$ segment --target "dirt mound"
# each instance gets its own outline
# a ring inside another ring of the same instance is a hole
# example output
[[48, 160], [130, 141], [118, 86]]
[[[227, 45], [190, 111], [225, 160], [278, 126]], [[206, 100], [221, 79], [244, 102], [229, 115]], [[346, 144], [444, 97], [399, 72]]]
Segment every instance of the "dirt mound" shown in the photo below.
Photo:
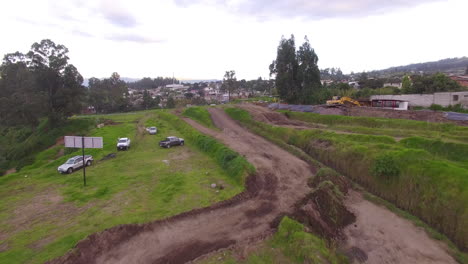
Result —
[[252, 104], [240, 104], [239, 107], [244, 109], [248, 111], [253, 117], [257, 121], [275, 125], [283, 126], [287, 126], [301, 129], [305, 129], [317, 127], [319, 125], [315, 125], [296, 120], [291, 120], [285, 115], [281, 113], [270, 110], [268, 108]]
[[323, 115], [344, 115], [346, 112], [344, 107], [332, 106], [334, 107], [328, 106], [318, 106], [314, 107], [314, 112]]
[[321, 168], [318, 172], [316, 176], [311, 178], [307, 184], [315, 189], [309, 195], [296, 205], [297, 209], [293, 217], [306, 225], [315, 233], [330, 240], [343, 238], [343, 229], [348, 225], [352, 223], [356, 220], [355, 215], [349, 211], [344, 204], [344, 200], [350, 186], [349, 181], [345, 178], [332, 170], [327, 168]]
[[122, 123], [116, 122], [110, 119], [105, 119], [107, 120], [104, 120], [103, 124], [106, 126], [109, 126], [118, 125]]

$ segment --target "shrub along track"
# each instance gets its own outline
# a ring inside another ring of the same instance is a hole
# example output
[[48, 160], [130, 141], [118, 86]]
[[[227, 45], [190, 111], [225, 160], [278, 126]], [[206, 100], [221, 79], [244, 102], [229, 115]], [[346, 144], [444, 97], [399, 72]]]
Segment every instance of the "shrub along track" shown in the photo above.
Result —
[[281, 215], [293, 213], [295, 204], [307, 195], [310, 189], [307, 185], [307, 180], [312, 176], [315, 169], [296, 157], [266, 140], [247, 131], [232, 120], [221, 109], [216, 109], [214, 113], [215, 124], [222, 129], [222, 133], [204, 127], [193, 121], [185, 119], [191, 124], [202, 132], [210, 135], [220, 140], [231, 148], [243, 155], [256, 167], [257, 173], [246, 180], [246, 191], [231, 199], [206, 208], [195, 210], [163, 220], [140, 225], [121, 225], [92, 235], [77, 244], [76, 248], [65, 255], [49, 263], [183, 263], [218, 249], [227, 247], [233, 244], [246, 242], [263, 238], [271, 234], [274, 230], [273, 226]]

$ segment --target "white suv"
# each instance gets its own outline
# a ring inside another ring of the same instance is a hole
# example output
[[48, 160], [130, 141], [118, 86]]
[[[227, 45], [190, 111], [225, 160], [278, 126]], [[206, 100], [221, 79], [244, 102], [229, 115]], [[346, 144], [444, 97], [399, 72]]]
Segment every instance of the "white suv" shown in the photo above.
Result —
[[131, 140], [128, 138], [119, 138], [118, 142], [117, 143], [117, 150], [128, 150], [130, 148]]

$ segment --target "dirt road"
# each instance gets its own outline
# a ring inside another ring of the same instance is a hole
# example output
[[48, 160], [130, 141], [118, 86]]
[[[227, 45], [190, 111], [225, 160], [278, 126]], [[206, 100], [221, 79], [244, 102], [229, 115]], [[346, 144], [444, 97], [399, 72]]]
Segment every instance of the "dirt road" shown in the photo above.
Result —
[[[351, 191], [345, 201], [345, 206], [356, 215], [356, 222], [345, 228], [344, 232], [347, 239], [343, 244], [344, 251], [352, 252], [350, 255], [355, 255], [357, 249], [365, 253], [364, 263], [432, 263], [443, 264], [458, 263], [445, 251], [445, 245], [435, 240], [431, 239], [423, 229], [416, 226], [408, 220], [402, 218], [385, 208], [372, 203], [364, 199], [361, 194], [355, 191]], [[358, 255], [353, 263], [360, 263]]]
[[218, 139], [247, 158], [257, 169], [257, 175], [249, 178], [247, 182], [248, 191], [238, 196], [233, 199], [211, 207], [193, 211], [168, 219], [141, 225], [123, 225], [92, 235], [78, 244], [74, 252], [53, 261], [50, 263], [184, 263], [217, 249], [226, 247], [232, 244], [261, 238], [272, 233], [271, 223], [284, 213], [292, 213], [295, 203], [303, 198], [311, 190], [306, 186], [307, 179], [313, 175], [313, 169], [308, 164], [264, 139], [249, 132], [232, 120], [220, 109], [210, 109], [215, 124], [223, 131], [218, 132], [206, 128], [190, 120], [188, 122], [201, 131]]

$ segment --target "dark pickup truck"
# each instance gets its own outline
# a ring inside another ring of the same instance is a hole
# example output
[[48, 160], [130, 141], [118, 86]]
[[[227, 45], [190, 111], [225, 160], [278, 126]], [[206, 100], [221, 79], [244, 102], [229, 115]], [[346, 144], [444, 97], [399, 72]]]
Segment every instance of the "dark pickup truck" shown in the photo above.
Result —
[[184, 145], [184, 140], [183, 138], [179, 138], [171, 136], [172, 137], [168, 137], [164, 140], [159, 142], [159, 146], [161, 147], [170, 148], [171, 146]]

